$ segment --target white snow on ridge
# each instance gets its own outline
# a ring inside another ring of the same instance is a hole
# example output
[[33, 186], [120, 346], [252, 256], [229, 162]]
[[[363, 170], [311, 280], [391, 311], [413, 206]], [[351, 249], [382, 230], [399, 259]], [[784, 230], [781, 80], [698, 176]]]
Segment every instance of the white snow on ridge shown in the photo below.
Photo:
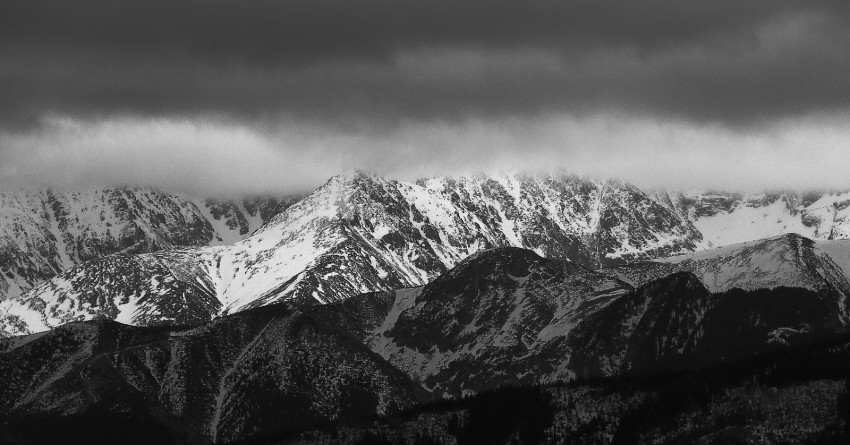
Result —
[[721, 213], [711, 216], [695, 219], [693, 223], [703, 235], [705, 240], [709, 242], [714, 246], [725, 246], [755, 240], [767, 238], [786, 233], [797, 233], [810, 238], [815, 238], [816, 230], [810, 227], [806, 227], [799, 216], [791, 215], [784, 204], [779, 200], [765, 207], [754, 207], [740, 206], [730, 213]]
[[835, 274], [829, 271], [832, 266], [821, 262], [816, 258], [822, 255], [827, 256], [842, 270], [838, 271], [850, 282], [850, 240], [829, 240], [815, 241], [812, 247], [801, 235], [789, 234], [752, 241], [656, 260], [679, 265], [682, 269], [694, 272], [711, 292], [721, 292], [736, 287], [743, 289], [772, 288], [781, 286], [806, 288], [816, 290], [825, 283], [830, 282], [837, 286], [839, 292], [845, 292], [850, 289], [835, 281]]
[[[222, 220], [215, 221], [209, 209], [198, 201], [193, 205], [211, 225], [223, 245], [192, 248], [185, 257], [164, 258], [165, 263], [193, 262], [204, 277], [189, 278], [221, 301], [223, 311], [232, 312], [290, 297], [302, 291], [325, 303], [361, 292], [423, 285], [472, 254], [491, 246], [511, 246], [532, 249], [544, 257], [552, 244], [546, 236], [567, 236], [590, 247], [605, 235], [605, 251], [589, 252], [598, 258], [629, 259], [706, 247], [696, 229], [702, 230], [706, 240], [716, 245], [793, 230], [812, 237], [817, 224], [804, 224], [800, 213], [791, 212], [784, 199], [758, 201], [743, 199], [728, 211], [703, 212], [699, 219], [691, 209], [694, 226], [668, 194], [650, 196], [629, 185], [615, 181], [596, 181], [564, 176], [544, 177], [510, 174], [487, 177], [435, 178], [410, 183], [356, 173], [336, 177], [259, 229], [260, 216], [247, 214], [242, 203], [238, 204], [254, 234], [243, 239]], [[784, 263], [793, 260], [784, 254], [751, 252], [746, 264], [731, 264], [727, 272], [714, 267], [706, 269], [707, 284], [744, 279], [743, 270], [783, 272]], [[832, 205], [832, 222], [841, 222], [839, 201], [848, 195], [825, 195], [807, 208], [812, 216], [818, 208]], [[747, 245], [733, 245], [723, 249], [671, 258], [670, 262], [697, 261], [731, 253]], [[121, 321], [128, 320], [136, 310], [130, 302], [118, 309]], [[50, 320], [33, 321], [34, 326], [50, 325]], [[150, 197], [152, 209], [165, 205]], [[80, 213], [90, 204], [80, 201]], [[140, 230], [156, 232], [142, 224]], [[180, 207], [179, 212], [194, 211]]]
[[742, 195], [730, 193], [705, 193], [697, 191], [690, 191], [682, 195], [683, 202], [689, 203], [689, 218], [712, 246], [721, 246], [765, 238], [788, 233], [797, 233], [812, 239], [843, 239], [850, 238], [850, 192], [808, 193], [787, 192], [776, 194], [759, 193]]
[[[283, 202], [274, 199], [260, 200], [255, 203], [254, 214], [249, 213], [241, 200], [221, 202], [229, 212], [216, 218], [203, 200], [186, 195], [168, 194], [149, 188], [94, 188], [85, 190], [34, 190], [0, 191], [0, 247], [4, 254], [4, 273], [0, 275], [0, 300], [17, 296], [31, 289], [42, 282], [76, 265], [115, 253], [133, 253], [178, 247], [191, 247], [231, 243], [243, 238], [262, 225], [261, 211], [268, 205], [284, 206]], [[241, 223], [246, 233], [240, 235], [240, 228], [231, 229], [227, 225], [228, 218]]]
[[728, 257], [735, 256], [744, 249], [756, 246], [770, 240], [778, 240], [784, 237], [782, 235], [768, 237], [764, 239], [751, 240], [707, 249], [691, 253], [687, 253], [654, 260], [658, 262], [673, 263], [680, 263], [688, 260], [695, 261], [699, 261], [723, 257]]

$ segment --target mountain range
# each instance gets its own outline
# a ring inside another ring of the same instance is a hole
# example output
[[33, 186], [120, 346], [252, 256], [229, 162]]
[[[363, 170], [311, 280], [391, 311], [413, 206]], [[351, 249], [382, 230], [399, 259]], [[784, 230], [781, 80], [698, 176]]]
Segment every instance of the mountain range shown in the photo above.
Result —
[[618, 180], [601, 181], [564, 174], [534, 176], [519, 174], [430, 179], [407, 183], [356, 172], [335, 177], [303, 199], [285, 198], [233, 202], [187, 200], [149, 190], [118, 189], [59, 201], [52, 191], [34, 195], [39, 199], [8, 195], [9, 207], [2, 227], [11, 257], [3, 262], [7, 297], [0, 304], [0, 324], [7, 335], [35, 332], [70, 322], [101, 317], [138, 325], [197, 323], [221, 315], [286, 300], [325, 304], [369, 292], [425, 285], [475, 252], [505, 245], [532, 250], [546, 258], [564, 259], [590, 268], [611, 267], [705, 250], [730, 241], [747, 241], [794, 231], [821, 240], [844, 238], [848, 233], [848, 193], [830, 192], [740, 194], [709, 192], [672, 193], [643, 190]]
[[0, 192], [0, 299], [14, 297], [76, 265], [117, 253], [134, 254], [181, 247], [226, 244], [248, 236], [294, 202], [298, 197], [259, 197], [226, 200], [200, 199], [183, 195], [168, 194], [149, 188], [114, 188], [82, 191], [28, 190]]
[[[91, 411], [143, 419], [172, 434], [221, 443], [272, 433], [303, 430], [330, 424], [368, 421], [374, 416], [394, 415], [418, 403], [505, 387], [555, 383], [581, 377], [603, 377], [679, 370], [748, 357], [847, 332], [848, 316], [843, 290], [825, 276], [830, 257], [811, 255], [818, 245], [797, 235], [786, 235], [740, 247], [782, 260], [768, 266], [758, 262], [763, 255], [742, 256], [739, 249], [716, 249], [713, 256], [702, 254], [702, 263], [689, 259], [673, 264], [680, 270], [636, 287], [615, 277], [626, 266], [595, 271], [574, 262], [545, 258], [530, 250], [508, 247], [484, 250], [469, 257], [425, 286], [364, 294], [322, 305], [286, 301], [246, 310], [190, 326], [128, 326], [104, 319], [69, 323], [42, 333], [6, 338], [1, 343], [0, 419], [27, 416], [82, 416]], [[761, 271], [751, 278], [759, 280], [776, 273], [772, 286], [711, 291], [700, 280], [713, 270], [702, 265], [734, 264], [737, 268]], [[643, 262], [631, 276], [647, 271]]]
[[[11, 442], [32, 434], [31, 422], [87, 425], [104, 435], [138, 429], [138, 443], [234, 443], [270, 437], [302, 437], [306, 431], [408, 415], [420, 405], [511, 388], [676, 373], [755, 358], [843, 335], [850, 324], [850, 241], [846, 238], [845, 192], [760, 194], [647, 192], [621, 181], [600, 181], [568, 175], [535, 176], [515, 174], [402, 182], [358, 172], [337, 176], [308, 196], [233, 200], [197, 200], [147, 189], [115, 189], [84, 193], [34, 192], [2, 195], [4, 297], [0, 303], [0, 428]], [[451, 438], [449, 423], [441, 416], [440, 437]], [[632, 401], [616, 407], [622, 415]]]

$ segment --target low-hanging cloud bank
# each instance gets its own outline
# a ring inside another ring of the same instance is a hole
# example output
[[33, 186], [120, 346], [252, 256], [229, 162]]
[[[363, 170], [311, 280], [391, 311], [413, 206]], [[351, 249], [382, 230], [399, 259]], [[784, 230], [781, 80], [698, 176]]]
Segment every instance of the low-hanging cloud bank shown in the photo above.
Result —
[[431, 123], [408, 122], [389, 130], [334, 131], [308, 126], [287, 126], [272, 133], [216, 121], [197, 121], [126, 119], [82, 123], [68, 119], [51, 119], [39, 136], [3, 136], [0, 142], [6, 148], [0, 158], [2, 185], [81, 187], [116, 184], [149, 185], [200, 195], [303, 192], [317, 186], [333, 175], [355, 167], [402, 180], [442, 175], [458, 175], [504, 171], [550, 172], [557, 169], [590, 176], [622, 178], [641, 186], [673, 189], [702, 188], [745, 190], [784, 188], [848, 188], [846, 165], [850, 165], [850, 150], [846, 149], [850, 134], [847, 116], [812, 116], [784, 121], [758, 130], [731, 130], [720, 125], [703, 125], [615, 115], [597, 115], [581, 119], [557, 114], [528, 120], [515, 118]]
[[402, 177], [455, 173], [511, 167], [534, 170], [558, 168], [667, 186], [779, 187], [783, 186], [850, 187], [837, 165], [846, 164], [850, 105], [850, 10], [843, 1], [798, 2], [777, 0], [692, 2], [649, 1], [499, 2], [476, 0], [433, 1], [383, 0], [346, 1], [102, 0], [10, 0], [0, 3], [0, 185], [79, 185], [130, 183], [206, 192], [296, 190], [312, 187], [338, 171], [355, 167]]

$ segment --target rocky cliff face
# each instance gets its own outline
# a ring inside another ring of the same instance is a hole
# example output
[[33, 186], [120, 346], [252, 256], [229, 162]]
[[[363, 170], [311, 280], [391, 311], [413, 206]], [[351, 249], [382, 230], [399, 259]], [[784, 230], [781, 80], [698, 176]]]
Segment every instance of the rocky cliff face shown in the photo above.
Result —
[[76, 265], [117, 253], [130, 254], [150, 252], [177, 247], [200, 246], [229, 243], [248, 236], [295, 200], [291, 197], [215, 201], [168, 194], [151, 189], [114, 188], [88, 191], [34, 191], [0, 192], [0, 300], [17, 296], [38, 284]]
[[[700, 235], [668, 199], [651, 196], [630, 185], [615, 181], [601, 182], [570, 176], [534, 177], [514, 174], [501, 177], [441, 178], [408, 183], [389, 180], [356, 172], [334, 178], [310, 195], [278, 215], [271, 222], [247, 238], [225, 246], [202, 248], [155, 256], [168, 269], [185, 269], [186, 260], [197, 273], [189, 281], [202, 281], [219, 301], [222, 312], [232, 312], [284, 300], [333, 302], [366, 292], [422, 285], [429, 282], [470, 255], [487, 248], [503, 246], [525, 247], [548, 257], [565, 259], [584, 265], [613, 264], [696, 250], [701, 244]], [[0, 306], [0, 313], [15, 313], [20, 319], [45, 318], [22, 313], [51, 305], [57, 301], [81, 300], [83, 294], [94, 293], [106, 300], [134, 301], [141, 296], [165, 292], [159, 280], [135, 290], [130, 297], [121, 279], [111, 280], [94, 265], [75, 268], [52, 282]], [[89, 318], [95, 314], [73, 310], [81, 305], [74, 303], [62, 320]], [[217, 205], [213, 215], [229, 215], [233, 207]], [[16, 332], [33, 331], [19, 323]]]
[[70, 322], [97, 319], [114, 320], [131, 325], [184, 325], [209, 321], [221, 312], [221, 302], [216, 298], [203, 267], [194, 255], [183, 255], [178, 251], [171, 251], [137, 255], [115, 254], [79, 265], [37, 286], [20, 297], [0, 302], [5, 310], [2, 316], [8, 332], [15, 334], [41, 331]]
[[[564, 259], [592, 268], [602, 267], [657, 279], [679, 270], [693, 270], [711, 291], [718, 291], [718, 282], [735, 283], [746, 279], [710, 273], [710, 262], [696, 259], [685, 265], [659, 265], [645, 261], [703, 250], [709, 245], [699, 227], [709, 233], [738, 233], [752, 235], [737, 226], [706, 225], [711, 217], [745, 221], [749, 211], [763, 212], [778, 205], [799, 217], [803, 205], [810, 214], [824, 202], [840, 200], [840, 194], [808, 195], [792, 202], [788, 194], [757, 198], [734, 195], [647, 193], [620, 181], [597, 181], [568, 175], [532, 176], [517, 174], [455, 178], [437, 178], [406, 183], [355, 172], [333, 178], [313, 193], [277, 215], [258, 231], [250, 230], [284, 205], [276, 201], [209, 202], [195, 207], [213, 231], [181, 243], [223, 244], [168, 251], [152, 256], [143, 252], [134, 263], [159, 263], [163, 272], [151, 271], [130, 280], [138, 287], [126, 287], [127, 279], [112, 277], [99, 267], [130, 259], [118, 259], [77, 267], [32, 291], [0, 304], [0, 317], [5, 320], [5, 333], [24, 333], [49, 328], [62, 321], [118, 316], [111, 306], [126, 305], [128, 311], [147, 303], [136, 301], [146, 295], [194, 299], [189, 305], [204, 310], [166, 311], [158, 320], [146, 310], [122, 319], [136, 324], [196, 322], [198, 314], [228, 313], [287, 300], [328, 303], [364, 293], [425, 285], [472, 254], [488, 248], [507, 246], [529, 249], [548, 258]], [[787, 263], [780, 258], [748, 259], [748, 264], [724, 268], [726, 274], [735, 273], [756, 277], [760, 268]], [[825, 270], [821, 275], [839, 277], [842, 263], [815, 261], [808, 256], [800, 261]], [[150, 250], [177, 241], [146, 235], [151, 230], [143, 229], [144, 240], [161, 240], [131, 244]], [[773, 232], [794, 228], [786, 224], [781, 226], [741, 223]], [[116, 302], [84, 310], [84, 298]], [[150, 206], [149, 218], [170, 214]], [[203, 291], [186, 294], [185, 289], [199, 287]], [[51, 306], [61, 315], [43, 314]], [[835, 288], [845, 286], [830, 277]], [[42, 320], [29, 328], [29, 320]], [[794, 248], [782, 252], [808, 251]], [[648, 282], [638, 277], [637, 285]]]

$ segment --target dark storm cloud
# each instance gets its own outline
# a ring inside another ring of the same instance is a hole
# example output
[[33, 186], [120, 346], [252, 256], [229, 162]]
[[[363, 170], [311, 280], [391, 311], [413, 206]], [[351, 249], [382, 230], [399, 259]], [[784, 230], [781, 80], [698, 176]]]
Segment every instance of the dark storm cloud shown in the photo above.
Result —
[[844, 2], [724, 1], [701, 2], [607, 1], [550, 2], [365, 0], [361, 1], [140, 1], [88, 0], [74, 1], [6, 0], [0, 4], [0, 126], [29, 129], [49, 114], [96, 120], [108, 116], [211, 116], [264, 125], [284, 117], [340, 124], [391, 125], [395, 122], [441, 120], [557, 112], [578, 113], [613, 111], [739, 125], [771, 119], [845, 108], [850, 104], [850, 61], [850, 10]]
[[[394, 48], [414, 45], [471, 44], [502, 46], [578, 43], [627, 44], [651, 47], [744, 30], [771, 15], [798, 12], [798, 2], [721, 0], [708, 2], [671, 1], [522, 1], [462, 0], [457, 1], [379, 0], [348, 1], [344, 0], [251, 0], [247, 1], [217, 0], [83, 0], [74, 2], [34, 0], [6, 0], [0, 11], [0, 35], [5, 41], [113, 49], [125, 52], [185, 51], [205, 58], [248, 61], [255, 63], [295, 62], [319, 58], [343, 56], [385, 56]], [[846, 9], [840, 2], [805, 7], [815, 12], [839, 13]]]

